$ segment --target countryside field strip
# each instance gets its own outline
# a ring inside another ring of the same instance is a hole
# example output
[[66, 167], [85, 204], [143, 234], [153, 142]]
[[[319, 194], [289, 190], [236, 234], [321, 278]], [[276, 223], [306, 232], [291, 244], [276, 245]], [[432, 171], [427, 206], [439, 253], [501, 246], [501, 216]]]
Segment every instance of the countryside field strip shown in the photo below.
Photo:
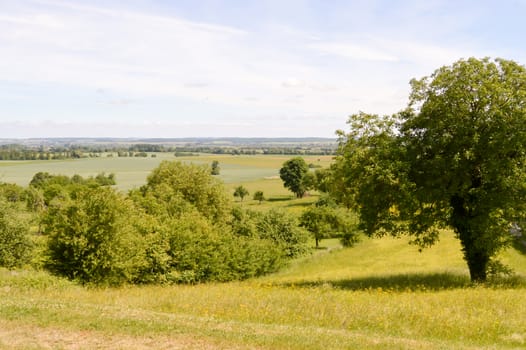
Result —
[[[428, 340], [418, 338], [391, 336], [381, 333], [308, 326], [271, 324], [223, 320], [212, 317], [201, 317], [144, 310], [84, 304], [67, 305], [53, 301], [48, 303], [39, 301], [38, 305], [27, 305], [35, 312], [42, 311], [54, 313], [56, 318], [62, 314], [62, 321], [89, 317], [92, 322], [77, 329], [72, 329], [66, 324], [60, 324], [45, 326], [25, 325], [15, 321], [0, 321], [0, 345], [14, 348], [32, 346], [39, 348], [48, 348], [81, 349], [86, 348], [109, 349], [145, 349], [149, 348], [162, 349], [199, 349], [226, 348], [230, 349], [243, 348], [279, 348], [288, 341], [293, 341], [297, 344], [289, 344], [286, 348], [321, 348], [325, 344], [326, 348], [351, 348], [355, 346], [400, 348], [423, 349], [453, 348], [458, 349], [480, 349], [485, 347], [467, 346], [458, 341]], [[109, 323], [127, 325], [132, 328], [119, 331], [106, 326]], [[251, 344], [256, 343], [257, 347], [247, 345], [241, 346], [235, 343], [243, 342], [247, 334]], [[303, 339], [308, 343], [298, 344], [297, 339]], [[140, 332], [147, 335], [136, 335], [140, 326]]]
[[65, 349], [69, 350], [86, 349], [135, 349], [139, 350], [154, 349], [166, 350], [191, 349], [216, 349], [220, 348], [239, 349], [245, 349], [245, 347], [239, 347], [233, 344], [224, 345], [218, 342], [208, 341], [204, 339], [196, 339], [195, 337], [175, 334], [165, 337], [158, 336], [154, 337], [149, 336], [143, 337], [118, 334], [107, 334], [103, 332], [93, 331], [77, 331], [48, 327], [41, 327], [20, 325], [15, 322], [0, 322], [0, 349]]

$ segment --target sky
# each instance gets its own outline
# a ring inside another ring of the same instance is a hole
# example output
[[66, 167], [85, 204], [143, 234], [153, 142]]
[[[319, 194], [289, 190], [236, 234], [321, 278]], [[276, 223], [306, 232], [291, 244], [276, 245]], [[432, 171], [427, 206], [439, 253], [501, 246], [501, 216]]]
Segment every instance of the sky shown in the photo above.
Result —
[[407, 106], [410, 79], [432, 75], [434, 70], [463, 58], [501, 57], [526, 65], [526, 0], [475, 1], [411, 0], [254, 0], [121, 0], [0, 0], [0, 138], [91, 137], [333, 137], [338, 129], [346, 130], [348, 116], [361, 111], [383, 115], [395, 113]]

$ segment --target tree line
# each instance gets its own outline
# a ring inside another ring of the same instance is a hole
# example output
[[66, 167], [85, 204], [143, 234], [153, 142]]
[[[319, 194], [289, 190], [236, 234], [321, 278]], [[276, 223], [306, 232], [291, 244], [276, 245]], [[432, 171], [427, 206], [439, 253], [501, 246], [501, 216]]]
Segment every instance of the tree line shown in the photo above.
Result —
[[71, 159], [93, 157], [100, 157], [104, 155], [113, 156], [113, 153], [119, 157], [146, 157], [151, 153], [163, 152], [168, 153], [173, 153], [175, 157], [182, 156], [194, 156], [201, 153], [214, 154], [245, 155], [271, 154], [280, 155], [331, 155], [335, 154], [336, 146], [301, 146], [260, 146], [256, 145], [250, 146], [216, 146], [194, 145], [172, 146], [153, 144], [135, 144], [127, 146], [123, 146], [118, 144], [110, 145], [72, 145], [54, 146], [46, 147], [42, 145], [37, 146], [33, 146], [18, 144], [8, 144], [6, 145], [0, 145], [0, 160], [50, 160]]

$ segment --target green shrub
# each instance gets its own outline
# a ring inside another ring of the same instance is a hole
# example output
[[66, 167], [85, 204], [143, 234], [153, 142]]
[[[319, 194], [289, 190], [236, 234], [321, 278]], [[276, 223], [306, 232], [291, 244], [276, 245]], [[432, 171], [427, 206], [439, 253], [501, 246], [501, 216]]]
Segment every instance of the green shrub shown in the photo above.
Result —
[[193, 283], [209, 281], [227, 281], [244, 279], [275, 271], [283, 265], [282, 252], [273, 242], [255, 237], [239, 236], [228, 231], [221, 230], [196, 211], [184, 213], [180, 218], [172, 220], [162, 228], [163, 232], [162, 236], [168, 240], [169, 249], [168, 254], [171, 259], [171, 269], [167, 276], [167, 280], [178, 283]]
[[170, 198], [165, 195], [166, 191], [173, 195], [177, 195], [196, 208], [202, 215], [216, 223], [225, 223], [228, 219], [231, 207], [231, 202], [227, 195], [222, 183], [211, 175], [209, 167], [190, 164], [186, 164], [175, 161], [163, 161], [158, 167], [154, 169], [148, 177], [146, 185], [140, 189], [143, 194], [151, 193], [156, 197], [164, 200]]
[[25, 200], [24, 194], [24, 190], [22, 187], [15, 184], [5, 183], [0, 183], [0, 197], [2, 197], [8, 201], [11, 202], [16, 202]]
[[229, 224], [233, 233], [238, 236], [249, 237], [259, 237], [257, 227], [257, 220], [261, 217], [260, 213], [246, 209], [239, 206], [237, 206], [232, 209], [231, 216], [232, 214]]
[[141, 266], [145, 265], [144, 256], [144, 242], [138, 234], [129, 218], [133, 218], [135, 210], [130, 202], [110, 188], [104, 187], [91, 188], [85, 187], [77, 189], [72, 199], [67, 199], [54, 201], [44, 216], [43, 220], [45, 233], [49, 235], [47, 268], [54, 273], [85, 283], [108, 284], [118, 284], [134, 279]]
[[308, 233], [303, 228], [299, 227], [296, 219], [288, 213], [282, 210], [273, 209], [259, 216], [256, 225], [258, 234], [261, 238], [270, 240], [281, 249], [285, 257], [294, 258], [303, 255], [309, 250], [308, 245]]
[[0, 200], [0, 266], [5, 267], [10, 269], [20, 267], [29, 262], [33, 246], [30, 239], [29, 232], [29, 228], [27, 223], [23, 218], [18, 215], [18, 209], [1, 197]]
[[352, 216], [347, 209], [331, 206], [330, 203], [323, 205], [327, 202], [318, 201], [315, 205], [308, 208], [304, 211], [300, 218], [301, 226], [305, 227], [314, 237], [316, 242], [316, 247], [319, 247], [319, 241], [325, 238], [336, 237], [340, 237], [342, 245], [349, 247], [355, 244], [358, 240], [358, 220]]

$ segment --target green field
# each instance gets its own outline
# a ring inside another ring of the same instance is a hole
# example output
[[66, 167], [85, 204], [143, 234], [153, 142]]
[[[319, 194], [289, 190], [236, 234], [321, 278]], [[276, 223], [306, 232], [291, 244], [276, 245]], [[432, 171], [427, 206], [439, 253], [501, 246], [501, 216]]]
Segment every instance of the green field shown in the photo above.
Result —
[[[271, 207], [283, 207], [298, 211], [304, 206], [313, 202], [316, 197], [316, 192], [311, 193], [314, 197], [308, 197], [302, 200], [293, 200], [293, 194], [283, 187], [283, 184], [279, 177], [279, 170], [284, 162], [293, 156], [283, 155], [260, 155], [250, 156], [214, 155], [204, 154], [199, 156], [183, 157], [176, 157], [171, 153], [155, 153], [156, 157], [143, 158], [139, 157], [106, 157], [51, 161], [0, 161], [0, 182], [13, 183], [23, 186], [27, 186], [36, 172], [47, 172], [51, 174], [61, 174], [70, 176], [78, 174], [84, 177], [93, 176], [102, 172], [116, 174], [117, 186], [119, 190], [126, 191], [144, 184], [149, 173], [164, 160], [190, 162], [197, 164], [210, 165], [214, 160], [218, 160], [221, 169], [218, 178], [224, 182], [226, 190], [233, 194], [235, 186], [242, 185], [247, 188], [250, 194], [242, 203], [237, 203], [258, 210], [265, 210]], [[329, 165], [332, 160], [332, 156], [308, 156], [304, 159], [309, 163], [325, 167]], [[269, 200], [262, 203], [252, 200], [253, 193], [259, 190], [263, 191], [265, 196]]]
[[[37, 271], [0, 269], [0, 349], [520, 349], [526, 347], [526, 255], [513, 249], [503, 252], [500, 260], [514, 269], [515, 276], [496, 278], [486, 285], [472, 285], [458, 242], [448, 230], [436, 245], [421, 252], [405, 238], [362, 239], [355, 247], [342, 249], [337, 240], [322, 240], [323, 249], [313, 250], [313, 254], [295, 261], [279, 273], [247, 281], [218, 284], [164, 286], [125, 286], [117, 288], [89, 288]], [[18, 162], [0, 162], [1, 181], [27, 184], [35, 172], [42, 171], [58, 174], [90, 176], [102, 171], [116, 173], [119, 188], [123, 190], [142, 185], [149, 171], [165, 158], [208, 164], [216, 158], [220, 163], [222, 179], [229, 190], [242, 183], [251, 193], [261, 189], [269, 200], [261, 204], [249, 198], [237, 204], [261, 210], [279, 206], [299, 211], [317, 198], [316, 193], [302, 199], [294, 199], [277, 177], [280, 166], [290, 156], [208, 156], [176, 158], [168, 154], [160, 154], [155, 158], [97, 158], [66, 161]], [[331, 157], [307, 157], [307, 161], [327, 166]]]
[[[144, 158], [138, 157], [111, 157], [85, 158], [72, 160], [42, 161], [0, 161], [0, 182], [13, 183], [26, 187], [36, 172], [48, 172], [52, 174], [61, 174], [70, 176], [77, 174], [86, 177], [95, 175], [101, 172], [115, 173], [117, 181], [117, 187], [122, 190], [126, 190], [143, 185], [149, 172], [163, 160], [174, 160], [199, 164], [211, 164], [213, 160], [218, 160], [222, 171], [218, 177], [227, 184], [236, 184], [267, 180], [275, 180], [282, 187], [278, 177], [280, 168], [285, 161], [291, 158], [291, 156], [267, 156], [263, 155], [249, 156], [207, 155], [188, 157], [176, 157], [170, 153], [155, 153], [156, 157], [148, 157]], [[310, 156], [305, 158], [307, 162], [327, 166], [331, 160], [331, 156]], [[276, 186], [270, 185], [270, 189], [274, 190]]]

